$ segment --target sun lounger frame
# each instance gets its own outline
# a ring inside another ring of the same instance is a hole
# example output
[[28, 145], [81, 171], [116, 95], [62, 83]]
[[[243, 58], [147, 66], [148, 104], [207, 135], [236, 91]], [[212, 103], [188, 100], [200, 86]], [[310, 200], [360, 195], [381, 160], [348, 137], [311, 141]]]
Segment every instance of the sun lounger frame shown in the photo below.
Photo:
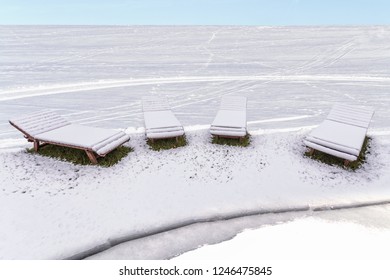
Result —
[[[210, 128], [210, 134], [214, 136], [216, 139], [220, 138], [224, 138], [239, 139], [240, 143], [246, 137], [247, 133], [246, 111], [247, 109], [247, 98], [242, 96], [224, 96], [221, 100], [221, 104], [216, 116]], [[244, 114], [244, 118], [245, 120], [243, 124], [239, 126], [226, 124], [222, 125], [214, 124], [220, 112], [224, 112], [227, 114], [231, 113], [240, 112], [240, 114]]]
[[[327, 125], [332, 124], [348, 129], [358, 130], [361, 134], [364, 130], [364, 136], [366, 134], [374, 112], [373, 108], [366, 108], [344, 104], [337, 104], [333, 106], [326, 119], [322, 122], [318, 128], [320, 128], [326, 123]], [[319, 151], [345, 160], [343, 165], [348, 166], [350, 162], [356, 161], [360, 154], [364, 139], [361, 139], [362, 145], [358, 148], [351, 147], [327, 140], [319, 138], [313, 137], [312, 134], [315, 130], [305, 138], [304, 142], [307, 147], [310, 155], [314, 155], [315, 151]]]
[[[173, 113], [166, 97], [160, 97], [150, 96], [142, 98], [142, 106], [144, 115], [145, 127], [145, 132], [146, 138], [150, 140], [153, 144], [154, 140], [163, 139], [175, 138], [176, 142], [178, 142], [180, 137], [185, 134], [183, 126], [181, 124]], [[152, 127], [148, 126], [148, 121], [153, 121], [152, 114], [162, 114], [169, 119], [168, 121]]]
[[97, 159], [101, 157], [104, 157], [109, 153], [125, 143], [129, 140], [129, 137], [123, 139], [123, 141], [120, 141], [119, 144], [114, 146], [103, 153], [99, 154], [95, 153], [95, 151], [91, 148], [74, 145], [67, 144], [55, 141], [52, 141], [44, 140], [36, 136], [33, 136], [26, 131], [11, 120], [9, 120], [9, 123], [18, 130], [22, 133], [27, 140], [28, 142], [32, 142], [33, 144], [34, 151], [38, 152], [40, 148], [44, 146], [49, 144], [66, 147], [85, 151], [88, 157], [92, 164], [96, 164], [98, 163]]

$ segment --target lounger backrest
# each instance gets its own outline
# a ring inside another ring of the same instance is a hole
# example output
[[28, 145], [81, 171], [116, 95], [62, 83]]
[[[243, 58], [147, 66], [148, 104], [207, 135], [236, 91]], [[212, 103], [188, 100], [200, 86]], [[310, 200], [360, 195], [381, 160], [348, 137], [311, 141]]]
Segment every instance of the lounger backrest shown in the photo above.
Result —
[[343, 123], [357, 126], [365, 128], [368, 128], [374, 113], [374, 110], [371, 108], [365, 108], [343, 104], [336, 104], [332, 109], [327, 118], [329, 120], [335, 121]]
[[10, 123], [25, 134], [30, 137], [34, 137], [39, 134], [58, 128], [71, 124], [60, 116], [53, 112], [49, 111], [42, 111], [39, 112], [23, 116], [9, 120]]
[[142, 100], [142, 104], [143, 110], [144, 112], [157, 111], [162, 111], [171, 110], [168, 100], [164, 97], [144, 97]]
[[247, 99], [246, 97], [238, 96], [224, 96], [226, 97], [222, 97], [220, 108], [220, 110], [243, 111], [246, 111], [247, 105]]

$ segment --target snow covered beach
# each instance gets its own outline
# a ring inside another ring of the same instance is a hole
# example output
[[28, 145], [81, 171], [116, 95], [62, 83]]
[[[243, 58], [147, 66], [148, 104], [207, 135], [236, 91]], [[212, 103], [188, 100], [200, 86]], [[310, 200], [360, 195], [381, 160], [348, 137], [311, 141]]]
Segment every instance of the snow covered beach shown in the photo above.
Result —
[[[55, 259], [84, 257], [92, 252], [132, 238], [191, 223], [283, 209], [298, 209], [306, 211], [324, 207], [390, 200], [390, 144], [389, 98], [390, 28], [378, 26], [372, 27], [285, 28], [235, 27], [23, 27], [1, 26], [0, 137], [0, 225], [0, 259]], [[69, 163], [27, 154], [23, 151], [28, 145], [19, 133], [6, 122], [13, 116], [42, 109], [52, 109], [74, 122], [108, 128], [124, 129], [132, 136], [129, 144], [136, 150], [116, 166], [107, 169], [93, 166], [75, 166]], [[321, 121], [335, 102], [347, 102], [375, 107], [376, 112], [369, 131], [373, 139], [368, 161], [361, 170], [353, 172], [315, 162], [302, 156], [305, 149], [302, 142], [304, 135]], [[178, 149], [160, 152], [150, 151], [144, 141], [140, 99], [144, 94], [164, 94], [170, 98], [174, 112], [185, 126], [189, 145]], [[248, 127], [253, 137], [251, 146], [245, 149], [211, 145], [207, 129], [215, 114], [221, 96], [230, 94], [248, 96]]]

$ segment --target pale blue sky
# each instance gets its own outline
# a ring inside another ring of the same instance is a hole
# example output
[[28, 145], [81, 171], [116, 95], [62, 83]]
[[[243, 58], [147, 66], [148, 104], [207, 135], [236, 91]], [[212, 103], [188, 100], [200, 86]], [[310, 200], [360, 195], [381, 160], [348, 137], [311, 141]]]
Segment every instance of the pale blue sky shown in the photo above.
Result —
[[83, 24], [94, 25], [180, 25], [365, 25], [390, 24], [390, 1], [382, 0], [261, 0], [110, 0], [104, 1], [92, 0], [0, 0], [0, 24], [65, 24], [76, 25]]

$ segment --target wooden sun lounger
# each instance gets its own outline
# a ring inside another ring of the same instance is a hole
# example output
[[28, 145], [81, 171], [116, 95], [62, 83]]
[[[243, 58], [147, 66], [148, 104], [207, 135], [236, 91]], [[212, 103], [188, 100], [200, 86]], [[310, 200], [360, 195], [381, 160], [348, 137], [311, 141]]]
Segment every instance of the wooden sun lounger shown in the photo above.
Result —
[[227, 96], [222, 98], [220, 108], [210, 128], [210, 133], [214, 136], [218, 137], [233, 138], [238, 138], [243, 139], [247, 134], [247, 98], [240, 96]]
[[337, 104], [332, 109], [326, 119], [305, 138], [304, 143], [310, 149], [310, 153], [312, 153], [316, 150], [341, 158], [345, 160], [344, 164], [347, 165], [358, 158], [367, 133], [368, 128], [374, 112], [373, 108], [365, 108], [343, 104]]
[[90, 160], [93, 164], [97, 164], [97, 157], [103, 157], [113, 150], [125, 143], [131, 138], [123, 132], [109, 129], [98, 128], [70, 123], [60, 116], [50, 111], [44, 111], [9, 120], [10, 124], [23, 133], [25, 137], [29, 142], [33, 142], [35, 151], [46, 144], [50, 144], [84, 150]]
[[145, 125], [145, 129], [146, 137], [152, 141], [155, 139], [174, 138], [178, 141], [178, 137], [185, 135], [183, 127], [173, 113], [166, 98], [148, 97], [142, 99], [143, 110]]

